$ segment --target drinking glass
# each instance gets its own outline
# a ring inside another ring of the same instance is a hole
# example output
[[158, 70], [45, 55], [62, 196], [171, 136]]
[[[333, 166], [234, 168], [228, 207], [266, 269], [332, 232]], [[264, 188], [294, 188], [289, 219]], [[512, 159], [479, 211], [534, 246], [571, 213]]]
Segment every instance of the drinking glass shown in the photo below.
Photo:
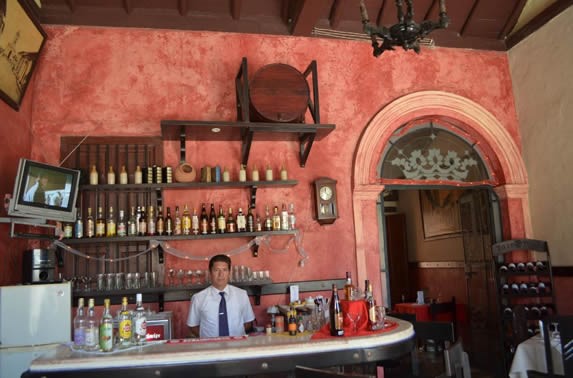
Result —
[[189, 269], [186, 274], [188, 278], [189, 284], [191, 287], [194, 284], [193, 279], [194, 275], [194, 271], [191, 269]]
[[359, 322], [361, 318], [361, 314], [358, 312], [348, 312], [347, 315], [351, 323], [352, 328], [352, 332], [355, 334], [357, 333], [357, 329], [358, 323]]
[[377, 306], [375, 307], [376, 319], [376, 323], [373, 328], [374, 329], [383, 329], [385, 326], [385, 315], [386, 317], [385, 308], [382, 306]]
[[203, 284], [203, 280], [200, 278], [203, 276], [205, 276], [205, 272], [202, 270], [198, 269], [195, 271], [195, 275], [197, 278], [197, 284], [199, 285]]
[[558, 329], [559, 322], [553, 322], [551, 323], [553, 327], [553, 332], [551, 333], [551, 337], [555, 339], [559, 339], [560, 337], [560, 333]]
[[177, 273], [177, 277], [179, 280], [179, 286], [182, 287], [184, 286], [185, 271], [183, 269], [179, 269]]
[[174, 269], [169, 269], [168, 274], [169, 282], [169, 286], [172, 287], [174, 286], [174, 281], [175, 273]]

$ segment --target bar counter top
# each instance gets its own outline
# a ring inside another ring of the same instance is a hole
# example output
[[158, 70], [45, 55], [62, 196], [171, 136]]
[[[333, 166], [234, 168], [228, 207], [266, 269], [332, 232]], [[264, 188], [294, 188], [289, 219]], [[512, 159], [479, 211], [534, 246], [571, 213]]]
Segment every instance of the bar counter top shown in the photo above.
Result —
[[97, 352], [75, 351], [68, 345], [63, 345], [33, 361], [28, 372], [22, 377], [70, 377], [74, 376], [91, 377], [154, 377], [203, 376], [207, 377], [258, 374], [292, 371], [296, 365], [316, 367], [350, 364], [357, 364], [397, 358], [410, 353], [414, 345], [414, 331], [411, 323], [393, 318], [388, 318], [398, 326], [383, 332], [374, 332], [364, 335], [313, 339], [310, 331], [292, 337], [287, 334], [255, 335], [233, 338], [171, 340], [167, 342], [153, 342], [142, 347], [134, 347], [109, 353]]

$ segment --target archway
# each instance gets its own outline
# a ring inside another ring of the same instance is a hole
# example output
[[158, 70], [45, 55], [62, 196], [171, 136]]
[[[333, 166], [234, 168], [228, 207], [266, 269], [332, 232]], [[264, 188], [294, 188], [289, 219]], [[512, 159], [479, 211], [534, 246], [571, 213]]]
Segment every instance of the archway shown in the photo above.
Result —
[[502, 213], [504, 233], [505, 238], [527, 237], [531, 232], [527, 191], [527, 177], [525, 167], [518, 147], [512, 137], [498, 120], [487, 110], [473, 101], [458, 95], [439, 91], [424, 91], [410, 94], [397, 99], [386, 106], [374, 116], [360, 139], [354, 158], [353, 187], [353, 204], [358, 282], [362, 281], [367, 277], [379, 277], [380, 281], [374, 280], [376, 296], [386, 298], [387, 289], [385, 286], [386, 278], [379, 268], [380, 254], [386, 253], [381, 249], [379, 225], [366, 220], [378, 218], [376, 205], [380, 195], [387, 183], [379, 177], [378, 166], [382, 152], [395, 130], [405, 123], [417, 118], [444, 117], [458, 122], [461, 128], [481, 141], [485, 161], [490, 171], [491, 182], [502, 203]]

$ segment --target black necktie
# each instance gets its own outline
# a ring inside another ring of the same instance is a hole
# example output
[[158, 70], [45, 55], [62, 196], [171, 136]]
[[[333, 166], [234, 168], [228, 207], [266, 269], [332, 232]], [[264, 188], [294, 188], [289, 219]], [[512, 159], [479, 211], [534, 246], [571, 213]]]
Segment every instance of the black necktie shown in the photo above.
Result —
[[221, 299], [219, 307], [219, 336], [229, 336], [229, 332], [228, 321], [226, 303], [224, 292], [220, 292]]

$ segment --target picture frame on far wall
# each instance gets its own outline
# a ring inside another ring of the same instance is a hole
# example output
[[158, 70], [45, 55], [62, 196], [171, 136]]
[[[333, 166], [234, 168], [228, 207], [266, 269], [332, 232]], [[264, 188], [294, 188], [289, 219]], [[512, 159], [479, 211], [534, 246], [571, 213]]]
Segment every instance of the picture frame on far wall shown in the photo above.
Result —
[[424, 237], [425, 240], [431, 240], [455, 237], [461, 235], [462, 230], [459, 205], [459, 197], [463, 192], [459, 190], [419, 190], [419, 197]]
[[31, 7], [33, 6], [26, 0], [0, 0], [0, 98], [17, 111], [19, 110], [24, 96], [47, 36], [40, 24], [34, 16]]

